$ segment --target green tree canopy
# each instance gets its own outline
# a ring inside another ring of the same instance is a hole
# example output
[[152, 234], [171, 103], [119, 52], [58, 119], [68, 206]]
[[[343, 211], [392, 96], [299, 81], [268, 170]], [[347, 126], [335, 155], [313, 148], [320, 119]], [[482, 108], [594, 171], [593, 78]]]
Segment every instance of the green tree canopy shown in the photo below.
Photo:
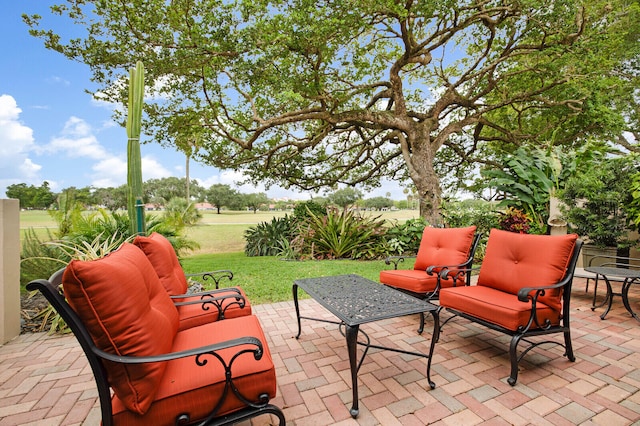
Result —
[[126, 209], [127, 205], [127, 199], [128, 191], [126, 185], [122, 185], [115, 188], [111, 187], [105, 188], [95, 188], [92, 194], [95, 204], [103, 206], [110, 211], [114, 212], [119, 209]]
[[6, 189], [6, 196], [9, 198], [19, 199], [20, 207], [24, 209], [48, 209], [55, 201], [55, 195], [51, 190], [47, 181], [45, 181], [38, 187], [31, 185], [27, 186], [27, 184], [23, 183], [8, 185]]
[[[164, 205], [174, 198], [186, 198], [186, 178], [170, 177], [163, 178], [146, 180], [143, 185], [145, 196], [145, 201], [160, 205]], [[190, 191], [192, 197], [200, 198], [204, 189], [200, 186], [196, 180], [192, 180], [190, 184]]]
[[[116, 1], [68, 0], [51, 8], [52, 14], [64, 17], [63, 22], [25, 15], [33, 35], [42, 39], [47, 47], [90, 66], [101, 97], [112, 102], [124, 102], [123, 80], [136, 59], [145, 63], [147, 87], [155, 87], [155, 102], [145, 105], [148, 134], [161, 143], [182, 148], [192, 134], [199, 138], [192, 157], [215, 167], [245, 171], [250, 181], [314, 190], [342, 184], [367, 188], [379, 185], [382, 178], [411, 181], [416, 189], [422, 214], [432, 223], [438, 223], [443, 181], [468, 176], [470, 164], [491, 160], [491, 152], [510, 151], [523, 144], [580, 144], [592, 133], [617, 138], [637, 117], [638, 37], [638, 3], [624, 0], [464, 0], [455, 2], [375, 0], [246, 0]], [[69, 23], [86, 31], [80, 38], [64, 38]]]
[[329, 203], [334, 204], [343, 208], [347, 208], [349, 206], [354, 204], [363, 197], [362, 193], [356, 189], [351, 187], [345, 187], [347, 188], [340, 189], [328, 194], [327, 196]]
[[261, 208], [268, 205], [270, 201], [268, 197], [265, 193], [251, 193], [249, 194], [243, 194], [244, 204], [255, 213]]
[[206, 191], [206, 197], [207, 201], [216, 207], [218, 215], [220, 212], [221, 207], [229, 207], [237, 205], [240, 197], [239, 193], [228, 185], [224, 184], [214, 184]]
[[391, 207], [394, 205], [394, 201], [389, 198], [385, 197], [378, 196], [378, 197], [367, 198], [363, 202], [364, 207], [368, 208], [372, 208], [378, 210], [382, 210], [382, 209]]

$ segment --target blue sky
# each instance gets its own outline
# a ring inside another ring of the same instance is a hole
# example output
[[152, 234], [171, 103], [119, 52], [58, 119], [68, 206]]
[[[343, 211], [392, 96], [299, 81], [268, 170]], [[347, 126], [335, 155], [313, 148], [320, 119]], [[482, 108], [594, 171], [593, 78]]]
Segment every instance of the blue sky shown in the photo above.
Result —
[[[30, 36], [21, 18], [22, 13], [38, 13], [45, 17], [49, 15], [48, 6], [54, 2], [38, 0], [5, 1], [0, 19], [0, 39], [2, 43], [2, 58], [0, 62], [0, 197], [4, 197], [7, 185], [22, 183], [39, 186], [46, 180], [55, 192], [71, 186], [115, 187], [126, 183], [126, 130], [111, 120], [113, 106], [95, 101], [85, 90], [92, 88], [88, 66], [67, 59], [58, 53], [47, 50], [39, 40]], [[185, 156], [175, 151], [152, 143], [142, 145], [143, 180], [173, 176], [183, 177], [185, 172]], [[228, 184], [246, 193], [265, 192], [272, 198], [308, 199], [310, 194], [273, 187], [267, 190], [263, 187], [237, 186], [240, 175], [192, 163], [189, 174], [205, 187], [218, 183]], [[365, 197], [384, 196], [389, 191], [394, 199], [403, 199], [402, 190], [395, 183], [386, 183]]]

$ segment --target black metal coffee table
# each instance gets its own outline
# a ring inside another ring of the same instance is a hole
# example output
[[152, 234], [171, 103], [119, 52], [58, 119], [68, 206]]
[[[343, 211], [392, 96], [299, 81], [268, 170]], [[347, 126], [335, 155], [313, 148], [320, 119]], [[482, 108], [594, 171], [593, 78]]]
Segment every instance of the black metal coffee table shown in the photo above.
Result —
[[[350, 412], [354, 418], [359, 414], [358, 399], [357, 374], [369, 348], [382, 349], [427, 358], [427, 378], [431, 389], [435, 388], [435, 383], [431, 381], [430, 374], [432, 355], [439, 336], [439, 310], [437, 306], [357, 275], [345, 275], [295, 280], [293, 286], [293, 295], [298, 325], [297, 340], [301, 335], [301, 318], [337, 324], [346, 339], [352, 380], [353, 402]], [[369, 337], [358, 327], [362, 324], [370, 322], [425, 312], [432, 313], [434, 324], [429, 354], [414, 352], [371, 344]], [[298, 286], [338, 318], [340, 322], [302, 316], [300, 314], [298, 299]], [[357, 362], [357, 344], [365, 346], [362, 356]], [[365, 342], [357, 341], [358, 331], [364, 336]]]

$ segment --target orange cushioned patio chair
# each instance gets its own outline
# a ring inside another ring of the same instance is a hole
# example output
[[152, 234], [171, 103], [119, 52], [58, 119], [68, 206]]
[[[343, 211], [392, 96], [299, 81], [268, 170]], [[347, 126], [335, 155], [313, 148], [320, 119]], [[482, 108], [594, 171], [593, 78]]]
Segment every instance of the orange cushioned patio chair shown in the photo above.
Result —
[[150, 425], [231, 424], [265, 414], [274, 415], [282, 426], [285, 420], [281, 410], [268, 402], [276, 393], [275, 369], [260, 322], [253, 314], [179, 330], [178, 312], [144, 253], [132, 244], [124, 243], [119, 249], [98, 260], [84, 261], [75, 260], [48, 280], [35, 280], [27, 285], [28, 290], [40, 290], [70, 327], [84, 350], [96, 380], [101, 407], [102, 425]]
[[[240, 287], [219, 288], [219, 283], [222, 278], [232, 279], [234, 274], [229, 270], [221, 270], [185, 275], [171, 242], [161, 234], [155, 232], [148, 236], [137, 236], [132, 243], [143, 251], [153, 266], [162, 284], [178, 308], [180, 323], [180, 330], [227, 318], [232, 318], [252, 314], [251, 305], [244, 292]], [[187, 294], [188, 286], [187, 278], [199, 276], [204, 281], [211, 279], [215, 282], [215, 290]]]
[[[425, 300], [438, 299], [440, 288], [467, 285], [471, 277], [471, 269], [475, 252], [480, 235], [476, 233], [476, 226], [460, 228], [440, 228], [428, 227], [424, 229], [418, 252], [412, 269], [397, 269], [398, 263], [404, 261], [405, 257], [401, 256], [394, 256], [386, 259], [385, 264], [394, 264], [394, 270], [384, 270], [380, 272], [380, 282], [384, 284]], [[421, 315], [419, 333], [423, 332], [424, 324], [424, 315]]]
[[[570, 327], [570, 296], [575, 266], [582, 243], [575, 234], [557, 236], [521, 234], [493, 229], [490, 233], [484, 258], [479, 273], [477, 285], [472, 286], [443, 288], [440, 292], [440, 305], [455, 316], [459, 316], [512, 336], [509, 351], [511, 370], [508, 382], [512, 386], [517, 383], [519, 360], [531, 349], [545, 343], [558, 344], [565, 347], [565, 356], [571, 361], [575, 361], [571, 342]], [[532, 341], [528, 338], [563, 332], [564, 344], [554, 341]], [[517, 347], [521, 339], [530, 345], [518, 356]]]

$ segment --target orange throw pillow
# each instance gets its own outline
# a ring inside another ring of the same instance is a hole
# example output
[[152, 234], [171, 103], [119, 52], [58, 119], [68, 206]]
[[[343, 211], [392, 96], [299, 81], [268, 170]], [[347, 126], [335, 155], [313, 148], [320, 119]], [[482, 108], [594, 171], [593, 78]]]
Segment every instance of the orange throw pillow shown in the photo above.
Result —
[[162, 284], [171, 297], [172, 296], [187, 294], [188, 286], [185, 275], [174, 249], [169, 240], [161, 234], [154, 232], [148, 237], [142, 236], [138, 236], [134, 239], [133, 244], [139, 247], [145, 254], [153, 266]]
[[[107, 352], [125, 356], [140, 356], [157, 355], [170, 352], [178, 329], [178, 313], [144, 253], [132, 244], [124, 243], [119, 249], [100, 259], [91, 261], [72, 260], [64, 272], [62, 281], [65, 296], [88, 330], [97, 347]], [[125, 364], [105, 362], [109, 382], [115, 393], [128, 409], [142, 415], [148, 410], [152, 403], [167, 363]]]

